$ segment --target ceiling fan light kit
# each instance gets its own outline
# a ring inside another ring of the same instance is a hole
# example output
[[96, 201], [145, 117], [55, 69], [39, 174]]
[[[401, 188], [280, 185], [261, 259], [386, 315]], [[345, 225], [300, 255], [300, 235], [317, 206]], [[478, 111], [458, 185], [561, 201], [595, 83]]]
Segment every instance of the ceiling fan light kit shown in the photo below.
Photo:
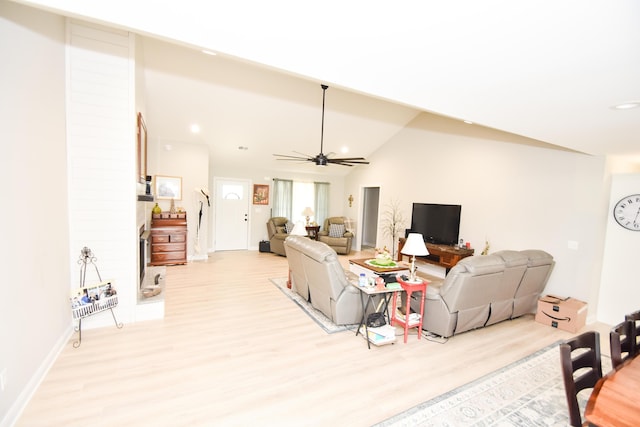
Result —
[[307, 161], [313, 162], [318, 166], [326, 166], [331, 163], [351, 167], [357, 164], [370, 164], [364, 157], [336, 158], [332, 158], [323, 153], [324, 120], [326, 91], [329, 85], [321, 84], [321, 87], [323, 91], [322, 116], [321, 127], [321, 138], [320, 153], [315, 156], [311, 156], [301, 153], [304, 157], [287, 155], [275, 154], [273, 155], [279, 157], [278, 160]]

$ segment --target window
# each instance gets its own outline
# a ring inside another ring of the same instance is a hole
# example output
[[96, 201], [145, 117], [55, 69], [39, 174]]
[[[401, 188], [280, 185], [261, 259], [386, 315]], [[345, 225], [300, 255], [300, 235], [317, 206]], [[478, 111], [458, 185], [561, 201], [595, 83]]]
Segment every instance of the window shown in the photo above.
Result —
[[282, 216], [288, 218], [295, 223], [302, 221], [306, 222], [306, 218], [302, 213], [306, 207], [311, 207], [315, 215], [310, 220], [322, 226], [325, 219], [328, 215], [329, 191], [329, 183], [322, 183], [296, 182], [289, 180], [274, 179], [274, 192], [272, 216]]
[[315, 215], [316, 212], [314, 200], [314, 183], [298, 182], [294, 182], [293, 185], [292, 210], [292, 216], [290, 219], [295, 223], [302, 221], [306, 221], [306, 217], [302, 213], [306, 207], [310, 207], [314, 211], [314, 216], [309, 220], [317, 222]]

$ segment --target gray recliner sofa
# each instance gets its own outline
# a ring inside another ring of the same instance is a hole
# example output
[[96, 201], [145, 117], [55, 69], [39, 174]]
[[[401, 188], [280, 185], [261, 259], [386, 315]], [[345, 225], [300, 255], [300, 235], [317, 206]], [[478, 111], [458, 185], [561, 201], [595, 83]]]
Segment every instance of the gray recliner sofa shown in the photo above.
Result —
[[303, 236], [290, 235], [284, 242], [285, 251], [289, 265], [292, 289], [311, 302], [312, 306], [333, 321], [336, 325], [356, 324], [362, 320], [362, 304], [360, 292], [357, 288], [357, 276], [353, 273], [344, 270], [338, 258], [336, 251], [324, 243], [313, 240]]
[[430, 283], [424, 296], [420, 292], [411, 296], [411, 308], [418, 313], [420, 306], [420, 299], [424, 297], [424, 310], [423, 329], [443, 337], [449, 337], [456, 334], [535, 312], [538, 300], [546, 285], [554, 265], [553, 256], [541, 250], [525, 250], [523, 251], [502, 251], [489, 255], [472, 256], [463, 259], [451, 269], [443, 281]]

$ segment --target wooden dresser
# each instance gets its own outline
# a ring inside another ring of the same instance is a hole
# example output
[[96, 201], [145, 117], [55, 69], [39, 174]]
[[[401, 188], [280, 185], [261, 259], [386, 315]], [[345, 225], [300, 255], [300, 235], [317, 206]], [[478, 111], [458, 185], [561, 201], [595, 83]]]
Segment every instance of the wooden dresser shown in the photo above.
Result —
[[152, 214], [151, 228], [150, 233], [150, 261], [149, 265], [159, 265], [186, 264], [187, 249], [187, 222], [186, 213], [171, 214], [166, 212], [158, 214]]

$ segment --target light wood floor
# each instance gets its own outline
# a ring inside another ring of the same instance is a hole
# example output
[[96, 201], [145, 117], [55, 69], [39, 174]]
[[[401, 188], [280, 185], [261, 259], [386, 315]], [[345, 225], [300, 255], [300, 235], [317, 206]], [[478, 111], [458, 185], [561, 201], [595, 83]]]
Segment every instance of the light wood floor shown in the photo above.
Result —
[[[404, 345], [401, 336], [396, 344], [368, 349], [364, 340], [350, 331], [328, 335], [267, 279], [287, 275], [286, 257], [252, 251], [234, 251], [213, 253], [207, 261], [167, 267], [166, 319], [126, 325], [122, 330], [111, 327], [84, 331], [82, 346], [75, 350], [69, 342], [19, 419], [17, 426], [189, 426], [234, 425], [326, 426], [330, 425], [369, 426], [528, 355], [571, 334], [536, 323], [531, 315], [456, 336], [444, 344], [417, 339], [415, 332]], [[353, 252], [350, 257], [365, 257], [370, 254]], [[348, 257], [341, 257], [343, 264], [348, 266]]]

